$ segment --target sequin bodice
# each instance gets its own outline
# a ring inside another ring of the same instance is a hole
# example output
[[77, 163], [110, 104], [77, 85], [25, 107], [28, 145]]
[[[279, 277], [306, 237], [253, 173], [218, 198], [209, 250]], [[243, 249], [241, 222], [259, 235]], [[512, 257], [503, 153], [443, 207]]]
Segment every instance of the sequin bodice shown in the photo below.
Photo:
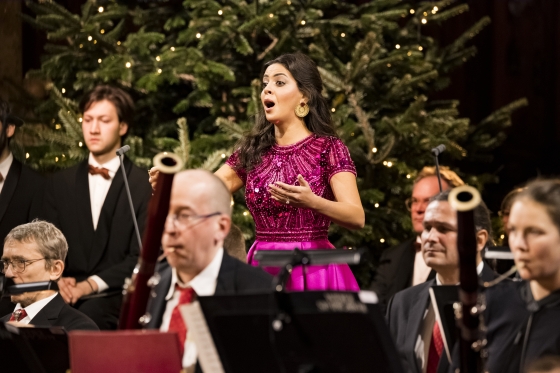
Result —
[[275, 145], [263, 154], [261, 163], [248, 172], [236, 166], [238, 157], [237, 151], [228, 159], [227, 164], [231, 166], [243, 181], [246, 188], [245, 193], [247, 205], [255, 221], [256, 233], [256, 239], [262, 241], [288, 242], [293, 241], [313, 241], [327, 238], [328, 229], [330, 222], [330, 218], [309, 209], [299, 208], [277, 202], [272, 199], [268, 190], [268, 185], [278, 181], [293, 185], [299, 185], [296, 178], [300, 173], [308, 183], [315, 194], [329, 200], [334, 200], [334, 196], [329, 183], [332, 176], [340, 172], [349, 172], [356, 174], [355, 167], [349, 154], [348, 150], [341, 140], [333, 137], [323, 137], [312, 135], [297, 143], [287, 146], [281, 146]]

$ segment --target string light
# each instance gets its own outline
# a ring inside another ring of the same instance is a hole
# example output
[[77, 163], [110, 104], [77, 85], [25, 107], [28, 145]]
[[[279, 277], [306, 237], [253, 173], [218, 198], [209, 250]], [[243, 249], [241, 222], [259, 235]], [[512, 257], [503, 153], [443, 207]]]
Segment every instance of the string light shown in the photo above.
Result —
[[345, 33], [341, 33], [340, 37], [341, 36], [343, 38], [346, 36]]
[[334, 107], [330, 109], [332, 110], [331, 111], [334, 113], [336, 110]]
[[102, 28], [100, 31], [101, 34], [104, 34], [105, 32], [104, 28], [103, 30]]
[[377, 208], [379, 208], [379, 203], [375, 203], [374, 207]]
[[427, 23], [427, 19], [423, 18], [422, 18], [421, 22], [423, 23], [421, 24], [426, 24]]
[[104, 9], [103, 7], [99, 7], [98, 10], [99, 13], [101, 13], [105, 10]]
[[247, 216], [248, 214], [247, 210], [246, 212], [245, 210], [243, 213], [244, 216]]
[[421, 47], [420, 45], [418, 48], [419, 51], [422, 51], [423, 49], [422, 45]]
[[59, 160], [59, 158], [57, 157], [55, 157], [55, 162], [58, 162]]
[[82, 144], [84, 143], [80, 142], [78, 143], [79, 147], [82, 147], [84, 145]]
[[222, 15], [223, 13], [222, 9], [221, 11], [220, 9], [218, 12], [219, 15]]
[[431, 11], [432, 14], [436, 14], [437, 11], [434, 9]]
[[410, 179], [411, 177], [410, 173], [409, 175], [408, 173], [406, 176], [407, 179]]
[[287, 1], [287, 5], [291, 5], [291, 1], [289, 0]]
[[395, 47], [396, 49], [400, 49], [401, 48], [400, 44], [396, 44]]
[[414, 14], [415, 12], [415, 10], [414, 9], [410, 9], [409, 13], [410, 11], [410, 14]]
[[81, 117], [77, 120], [81, 123], [83, 119], [81, 118], [83, 117]]
[[389, 67], [390, 69], [391, 65], [390, 62], [389, 64], [388, 62], [387, 67]]
[[304, 21], [303, 19], [300, 23], [302, 24], [300, 25], [305, 25], [306, 23], [305, 19]]
[[30, 154], [28, 153], [26, 153], [26, 158], [27, 160], [30, 156]]
[[88, 36], [88, 41], [92, 41], [93, 37], [92, 39], [92, 36]]
[[433, 11], [437, 12], [439, 9], [437, 6], [434, 6]]
[[384, 238], [381, 238], [380, 241], [382, 243], [384, 243], [385, 242]]
[[226, 154], [222, 153], [221, 156], [223, 159], [226, 157]]
[[121, 43], [120, 41], [119, 41], [117, 41], [117, 45], [119, 45], [120, 47]]
[[411, 56], [413, 54], [410, 52], [411, 51], [407, 52], [407, 56]]
[[158, 74], [161, 74], [162, 73], [162, 69], [160, 68], [157, 70]]
[[128, 68], [130, 68], [131, 67], [131, 63], [129, 62], [128, 62], [124, 65]]
[[269, 16], [269, 18], [273, 18], [274, 16], [274, 14], [270, 13]]
[[385, 166], [387, 166], [387, 161], [384, 161], [383, 164]]
[[428, 14], [427, 12], [423, 12], [423, 14], [425, 17], [429, 15]]
[[98, 63], [102, 63], [102, 59], [100, 57], [98, 60]]
[[83, 48], [83, 44], [81, 44], [80, 43], [79, 48]]
[[392, 167], [393, 163], [389, 161], [388, 163], [387, 161], [387, 167]]
[[196, 38], [200, 39], [201, 38], [201, 34], [199, 33], [197, 33], [196, 36]]
[[66, 92], [65, 88], [62, 88], [61, 91], [63, 94]]
[[175, 51], [175, 47], [171, 47], [170, 49], [171, 51]]
[[61, 129], [62, 126], [60, 124], [56, 124], [55, 127], [56, 131], [57, 130]]
[[160, 62], [159, 61], [161, 60], [160, 56], [156, 56], [156, 61]]
[[505, 236], [503, 233], [501, 236], [500, 234], [500, 239], [504, 239], [505, 237]]
[[97, 40], [94, 40], [93, 43], [96, 44], [97, 44]]
[[375, 147], [373, 149], [372, 147], [372, 152], [375, 153], [379, 150]]

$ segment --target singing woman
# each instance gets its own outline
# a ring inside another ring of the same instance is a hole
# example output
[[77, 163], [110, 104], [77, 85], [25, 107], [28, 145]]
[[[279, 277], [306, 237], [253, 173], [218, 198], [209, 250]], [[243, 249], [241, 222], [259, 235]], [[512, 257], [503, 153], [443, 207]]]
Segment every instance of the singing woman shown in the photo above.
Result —
[[[241, 139], [232, 155], [216, 173], [224, 182], [232, 193], [244, 187], [247, 205], [255, 221], [256, 239], [248, 254], [248, 263], [255, 264], [253, 257], [256, 250], [292, 250], [296, 248], [304, 250], [335, 248], [327, 239], [330, 221], [349, 229], [359, 229], [364, 226], [365, 216], [357, 188], [355, 167], [347, 148], [338, 137], [334, 128], [328, 103], [322, 95], [323, 85], [319, 72], [314, 62], [307, 56], [298, 53], [283, 55], [267, 63], [262, 82], [261, 102], [262, 106], [255, 125], [251, 132]], [[309, 266], [306, 271], [306, 287], [311, 290], [339, 290], [358, 291], [359, 287], [348, 265]], [[301, 267], [295, 267], [287, 284], [288, 290], [303, 290], [304, 282]], [[156, 172], [151, 171], [151, 181], [153, 186]]]

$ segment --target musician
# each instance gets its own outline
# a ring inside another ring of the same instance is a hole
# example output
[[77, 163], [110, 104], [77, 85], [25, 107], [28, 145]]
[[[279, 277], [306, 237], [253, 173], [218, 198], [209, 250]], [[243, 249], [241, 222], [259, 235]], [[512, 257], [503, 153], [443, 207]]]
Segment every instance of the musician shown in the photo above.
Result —
[[[38, 217], [42, 206], [45, 181], [43, 177], [14, 158], [9, 148], [9, 144], [15, 133], [17, 127], [23, 126], [23, 121], [11, 113], [11, 108], [8, 102], [0, 99], [0, 241], [4, 239], [11, 229], [21, 224], [27, 223]], [[1, 299], [0, 304], [0, 316], [9, 312], [13, 309], [13, 304], [6, 299]], [[0, 255], [3, 253], [0, 247]]]
[[188, 327], [183, 322], [178, 309], [179, 304], [188, 303], [196, 296], [206, 296], [271, 290], [272, 277], [261, 269], [250, 266], [228, 255], [223, 248], [223, 243], [231, 225], [231, 195], [222, 181], [211, 173], [201, 170], [188, 170], [175, 175], [173, 183], [169, 210], [162, 240], [162, 244], [169, 266], [160, 271], [161, 280], [155, 289], [156, 297], [152, 299], [148, 307], [148, 312], [152, 317], [147, 327], [160, 329], [162, 331], [177, 331], [184, 350], [183, 361], [184, 367], [193, 367], [196, 362], [196, 347], [189, 338]]
[[[6, 277], [13, 279], [15, 284], [44, 281], [57, 281], [62, 275], [64, 268], [64, 262], [68, 249], [68, 245], [61, 231], [51, 224], [44, 221], [35, 220], [32, 222], [18, 226], [11, 230], [5, 239], [3, 255], [0, 264], [0, 268]], [[44, 327], [63, 326], [67, 331], [76, 330], [98, 330], [97, 326], [90, 318], [66, 304], [60, 294], [54, 290], [47, 290], [43, 291], [29, 292], [12, 296], [10, 301], [17, 304], [13, 312], [3, 317], [1, 321], [10, 321]]]
[[[421, 235], [421, 251], [426, 264], [436, 272], [435, 278], [397, 293], [388, 304], [387, 317], [390, 330], [398, 349], [406, 373], [426, 373], [445, 372], [449, 366], [449, 362], [443, 348], [443, 343], [441, 333], [435, 319], [435, 313], [429, 298], [429, 288], [434, 285], [455, 285], [459, 283], [459, 256], [457, 246], [457, 219], [456, 212], [448, 201], [449, 191], [445, 191], [431, 198], [424, 215], [423, 228]], [[482, 202], [474, 211], [477, 247], [477, 272], [483, 281], [489, 281], [494, 278], [494, 274], [489, 267], [483, 263], [480, 253], [491, 236], [491, 225], [488, 210]]]
[[[407, 200], [407, 207], [411, 214], [414, 236], [408, 240], [383, 252], [380, 259], [380, 263], [371, 287], [377, 294], [381, 305], [385, 306], [396, 293], [407, 288], [424, 282], [434, 277], [435, 273], [424, 261], [420, 247], [420, 235], [424, 229], [423, 224], [424, 214], [430, 198], [439, 193], [439, 185], [435, 167], [424, 167], [418, 175], [414, 182], [411, 198]], [[440, 167], [441, 180], [443, 191], [464, 184], [457, 174], [446, 167]]]
[[[97, 86], [82, 99], [79, 106], [83, 114], [82, 129], [85, 143], [90, 152], [88, 158], [77, 165], [55, 174], [49, 182], [45, 194], [44, 217], [60, 228], [67, 238], [70, 249], [68, 254], [64, 276], [59, 282], [60, 292], [65, 301], [71, 304], [94, 320], [101, 329], [116, 329], [122, 298], [122, 288], [126, 277], [130, 276], [138, 260], [139, 248], [135, 232], [119, 159], [116, 154], [132, 122], [134, 107], [131, 97], [121, 89], [110, 86]], [[124, 165], [130, 187], [136, 217], [142, 235], [147, 214], [147, 207], [151, 194], [151, 188], [145, 177], [145, 172], [134, 165], [125, 156]]]
[[530, 364], [540, 357], [547, 355], [560, 355], [560, 180], [542, 180], [533, 182], [515, 196], [510, 213], [507, 227], [510, 247], [513, 252], [519, 275], [523, 280], [518, 282], [505, 281], [487, 290], [486, 298], [487, 302], [484, 318], [488, 328], [487, 335], [489, 356], [487, 366], [489, 373], [522, 372]]

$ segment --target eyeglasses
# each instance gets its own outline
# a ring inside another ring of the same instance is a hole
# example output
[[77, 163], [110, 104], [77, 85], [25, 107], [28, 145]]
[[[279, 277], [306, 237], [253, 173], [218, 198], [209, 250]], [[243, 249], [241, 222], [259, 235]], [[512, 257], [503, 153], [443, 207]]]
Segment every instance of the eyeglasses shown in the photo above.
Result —
[[9, 266], [11, 265], [13, 273], [23, 273], [25, 270], [27, 265], [28, 265], [41, 260], [46, 260], [49, 258], [40, 258], [38, 259], [26, 260], [20, 259], [10, 260], [4, 259], [0, 260], [1, 267], [0, 267], [3, 274], [7, 272]]
[[204, 215], [200, 215], [184, 213], [180, 212], [179, 214], [168, 215], [167, 219], [172, 219], [173, 224], [176, 230], [183, 230], [192, 225], [196, 220], [204, 219], [223, 214], [220, 212], [216, 212]]

